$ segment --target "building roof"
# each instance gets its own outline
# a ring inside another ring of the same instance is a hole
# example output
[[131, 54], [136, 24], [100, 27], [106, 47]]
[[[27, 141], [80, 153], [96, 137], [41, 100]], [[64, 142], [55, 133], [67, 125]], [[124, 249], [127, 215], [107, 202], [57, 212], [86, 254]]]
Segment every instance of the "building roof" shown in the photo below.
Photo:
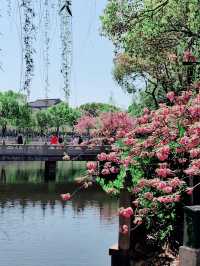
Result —
[[50, 107], [58, 104], [62, 102], [61, 99], [38, 99], [38, 100], [31, 102], [29, 102], [29, 106], [32, 108], [41, 109]]

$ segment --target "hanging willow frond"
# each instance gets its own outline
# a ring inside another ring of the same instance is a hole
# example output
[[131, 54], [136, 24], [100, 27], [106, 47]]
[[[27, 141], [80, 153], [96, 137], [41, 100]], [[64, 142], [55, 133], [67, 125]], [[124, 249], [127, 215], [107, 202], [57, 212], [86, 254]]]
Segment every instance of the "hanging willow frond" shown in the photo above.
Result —
[[33, 45], [35, 38], [35, 34], [36, 28], [34, 24], [35, 12], [34, 12], [32, 0], [22, 0], [21, 2], [21, 6], [23, 10], [23, 20], [24, 18], [23, 25], [23, 35], [24, 55], [25, 66], [24, 83], [23, 88], [26, 93], [27, 93], [28, 97], [30, 96], [30, 91], [31, 83], [34, 73], [34, 55], [35, 49], [34, 51]]
[[68, 100], [70, 93], [70, 81], [71, 75], [72, 55], [72, 15], [70, 7], [71, 7], [71, 1], [62, 0], [58, 0], [58, 4], [60, 17], [61, 31], [61, 43], [62, 47], [61, 58], [62, 61], [61, 66], [61, 73], [63, 77], [64, 81], [64, 86], [63, 91], [64, 89], [66, 99]]
[[50, 63], [49, 52], [50, 45], [49, 28], [50, 21], [49, 6], [49, 0], [45, 0], [44, 4], [45, 6], [45, 10], [44, 27], [44, 35], [45, 43], [44, 54], [45, 72], [45, 96], [46, 100], [48, 98], [49, 86], [49, 67]]

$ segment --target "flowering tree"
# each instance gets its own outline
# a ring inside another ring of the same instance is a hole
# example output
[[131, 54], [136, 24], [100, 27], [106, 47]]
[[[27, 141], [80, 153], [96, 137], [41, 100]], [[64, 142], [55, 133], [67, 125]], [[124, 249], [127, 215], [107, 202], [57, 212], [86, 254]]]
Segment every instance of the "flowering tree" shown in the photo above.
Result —
[[90, 129], [94, 129], [96, 124], [96, 119], [93, 117], [89, 115], [84, 115], [86, 116], [82, 116], [77, 122], [77, 125], [75, 127], [75, 131], [76, 131], [81, 134], [86, 133], [88, 133]]
[[124, 112], [108, 112], [104, 113], [103, 111], [98, 117], [94, 117], [86, 115], [80, 118], [75, 128], [76, 131], [81, 134], [85, 133], [91, 130], [91, 134], [93, 138], [86, 144], [95, 145], [104, 143], [102, 144], [111, 144], [115, 142], [118, 138], [120, 138], [130, 131], [133, 127], [134, 123], [134, 119]]
[[[101, 114], [101, 124], [94, 132], [94, 136], [102, 139], [107, 138], [112, 145], [112, 149], [110, 153], [102, 153], [98, 155], [98, 159], [103, 166], [99, 170], [96, 163], [87, 163], [88, 176], [100, 176], [96, 179], [106, 192], [117, 195], [123, 187], [127, 170], [131, 173], [132, 179], [132, 183], [128, 188], [133, 197], [133, 201], [130, 207], [120, 209], [119, 214], [126, 218], [133, 217], [133, 224], [131, 228], [126, 225], [122, 226], [121, 231], [124, 235], [142, 224], [146, 229], [146, 240], [153, 242], [158, 246], [162, 246], [167, 243], [175, 247], [179, 238], [173, 232], [178, 232], [177, 228], [182, 224], [182, 207], [186, 204], [190, 204], [191, 200], [190, 197], [200, 184], [196, 180], [200, 173], [200, 82], [196, 82], [192, 84], [189, 83], [185, 90], [177, 92], [169, 91], [166, 95], [165, 101], [159, 104], [159, 108], [155, 110], [144, 109], [142, 116], [131, 120], [127, 114], [116, 113], [114, 118], [110, 115]], [[197, 60], [190, 51], [186, 51], [183, 56], [183, 61], [189, 65]], [[97, 143], [96, 138], [89, 142]], [[174, 55], [174, 60], [177, 60]]]
[[[123, 185], [125, 175], [127, 170], [131, 171], [132, 177], [132, 185], [130, 188], [135, 199], [131, 207], [135, 217], [134, 222], [136, 225], [142, 223], [147, 227], [147, 236], [162, 245], [165, 241], [172, 242], [173, 234], [171, 234], [177, 225], [177, 220], [179, 216], [178, 207], [179, 211], [185, 203], [189, 203], [188, 193], [190, 196], [198, 184], [195, 187], [195, 177], [200, 174], [200, 92], [200, 83], [198, 82], [187, 90], [182, 92], [177, 95], [173, 92], [168, 92], [166, 100], [167, 104], [160, 104], [160, 108], [154, 111], [150, 111], [146, 108], [142, 116], [137, 118], [137, 122], [131, 131], [123, 135], [115, 143], [113, 150], [110, 154], [101, 153], [97, 158], [104, 163], [104, 167], [101, 173], [106, 177], [96, 179], [108, 193], [118, 194]], [[120, 169], [119, 173], [114, 181], [108, 181], [109, 175], [114, 172], [117, 173]], [[94, 166], [88, 170], [89, 174], [98, 174], [98, 169]], [[122, 210], [119, 215], [124, 215]]]

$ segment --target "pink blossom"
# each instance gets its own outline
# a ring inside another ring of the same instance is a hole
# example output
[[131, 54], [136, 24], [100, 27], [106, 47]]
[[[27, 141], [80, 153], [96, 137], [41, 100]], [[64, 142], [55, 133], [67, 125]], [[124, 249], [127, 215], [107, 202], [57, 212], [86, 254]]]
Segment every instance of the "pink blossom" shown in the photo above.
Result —
[[171, 103], [172, 102], [173, 102], [175, 98], [175, 93], [172, 91], [167, 93], [167, 97]]
[[160, 197], [156, 199], [161, 203], [171, 203], [175, 200], [171, 197], [169, 196], [165, 197]]
[[191, 115], [191, 116], [195, 118], [200, 116], [200, 106], [198, 105], [194, 105], [196, 106], [191, 106], [189, 109], [189, 111]]
[[124, 144], [128, 146], [132, 146], [135, 142], [135, 140], [131, 138], [126, 139], [124, 140]]
[[112, 162], [118, 162], [119, 158], [118, 160], [117, 153], [115, 152], [111, 152], [111, 153], [107, 155], [107, 159]]
[[191, 167], [183, 171], [187, 174], [187, 175], [192, 176], [200, 174], [199, 173], [199, 169], [197, 167], [193, 166], [194, 167]]
[[174, 188], [178, 187], [182, 184], [182, 180], [181, 182], [179, 178], [175, 178], [173, 179], [169, 182], [172, 187]]
[[150, 114], [148, 113], [150, 112], [148, 108], [145, 107], [143, 110], [144, 115]]
[[166, 178], [168, 176], [173, 174], [172, 170], [168, 168], [158, 168], [155, 170], [158, 176], [161, 177]]
[[156, 153], [157, 156], [160, 161], [164, 161], [164, 160], [168, 159], [169, 154], [170, 152], [170, 150], [169, 145], [168, 147], [167, 145], [159, 149]]
[[130, 218], [134, 213], [132, 208], [130, 207], [126, 208], [125, 210], [125, 208], [121, 208], [119, 212], [119, 215], [125, 218]]
[[101, 153], [100, 155], [99, 153], [97, 157], [99, 161], [106, 161], [107, 159], [107, 154], [105, 153]]
[[200, 154], [200, 148], [196, 148], [198, 149], [194, 149], [190, 150], [190, 157], [193, 158], [197, 158]]
[[88, 162], [87, 165], [87, 169], [90, 170], [96, 170], [97, 167], [97, 163], [95, 162]]
[[174, 202], [180, 202], [181, 198], [181, 195], [177, 194], [174, 199]]
[[71, 198], [71, 194], [69, 193], [65, 193], [67, 194], [62, 194], [60, 195], [63, 201], [69, 201]]
[[111, 144], [115, 142], [115, 138], [111, 137], [110, 139], [109, 137], [109, 141]]
[[81, 134], [83, 133], [87, 133], [88, 130], [94, 128], [95, 128], [96, 122], [96, 118], [95, 118], [91, 116], [86, 115], [82, 117], [78, 120], [77, 126], [76, 124], [75, 129], [75, 130]]
[[141, 179], [138, 184], [138, 185], [140, 188], [144, 188], [146, 186], [147, 182], [147, 180], [143, 179]]
[[111, 167], [110, 170], [111, 173], [116, 174], [119, 172], [118, 168], [114, 167]]
[[138, 207], [139, 206], [139, 202], [140, 201], [136, 200], [132, 202], [135, 207]]
[[193, 168], [194, 167], [195, 167], [199, 169], [200, 171], [200, 159], [196, 159], [194, 160], [193, 160], [191, 164]]
[[181, 144], [184, 146], [189, 144], [190, 140], [190, 138], [186, 136], [184, 137], [182, 137], [179, 142]]
[[170, 186], [166, 186], [166, 187], [162, 189], [164, 193], [167, 193], [168, 194], [172, 192], [172, 187]]
[[141, 124], [146, 124], [148, 121], [148, 115], [145, 115], [137, 119], [137, 122]]
[[127, 159], [122, 160], [123, 165], [126, 167], [128, 167], [130, 164], [132, 160], [130, 156], [126, 158]]
[[168, 185], [166, 183], [161, 181], [161, 182], [158, 183], [157, 188], [158, 189], [162, 190]]
[[110, 173], [109, 169], [104, 169], [101, 171], [102, 175], [109, 175]]
[[153, 198], [153, 194], [151, 192], [147, 192], [144, 194], [144, 198], [150, 200], [154, 199]]
[[132, 190], [133, 195], [134, 194], [138, 194], [137, 193], [141, 192], [141, 189], [137, 187], [134, 187]]

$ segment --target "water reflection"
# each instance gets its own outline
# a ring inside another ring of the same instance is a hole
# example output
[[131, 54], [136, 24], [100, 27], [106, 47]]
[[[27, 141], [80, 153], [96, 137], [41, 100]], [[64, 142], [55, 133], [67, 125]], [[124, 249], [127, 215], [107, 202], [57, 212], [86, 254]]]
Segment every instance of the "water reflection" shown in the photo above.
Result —
[[[47, 209], [55, 210], [56, 207], [60, 206], [60, 210], [61, 210], [63, 214], [68, 211], [67, 208], [69, 204], [68, 202], [63, 202], [60, 200], [58, 195], [61, 193], [57, 189], [57, 194], [41, 193], [32, 193], [30, 194], [26, 192], [21, 193], [22, 189], [21, 185], [20, 187], [20, 191], [17, 191], [20, 186], [14, 187], [14, 195], [12, 190], [8, 192], [8, 188], [6, 190], [7, 192], [1, 192], [0, 197], [0, 204], [1, 214], [9, 208], [20, 207], [22, 214], [25, 214], [26, 208], [29, 207], [33, 208], [37, 206], [37, 209], [40, 205], [44, 217]], [[75, 216], [78, 216], [84, 213], [85, 209], [93, 208], [98, 210], [99, 214], [100, 220], [107, 220], [107, 221], [111, 220], [117, 216], [117, 204], [118, 204], [116, 200], [106, 196], [106, 195], [97, 189], [94, 188], [80, 193], [71, 201], [71, 207]], [[27, 186], [23, 186], [24, 188]]]
[[18, 163], [12, 163], [0, 166], [0, 250], [0, 265], [5, 266], [110, 266], [110, 259], [108, 255], [108, 247], [117, 241], [117, 235], [118, 219], [116, 214], [118, 205], [116, 200], [105, 195], [101, 190], [96, 187], [89, 188], [89, 190], [82, 191], [70, 202], [63, 203], [59, 198], [59, 194], [65, 192], [71, 192], [75, 190], [77, 186], [72, 180], [82, 172], [85, 167], [84, 163], [72, 164], [62, 164], [58, 165], [56, 180], [55, 182], [44, 183], [44, 170], [43, 163], [28, 163], [24, 164]]
[[[44, 162], [1, 162], [0, 165], [0, 183], [3, 184], [14, 184], [27, 182], [30, 183], [36, 183], [36, 184], [44, 182], [45, 164]], [[73, 182], [74, 178], [80, 175], [84, 172], [85, 168], [85, 162], [76, 162], [70, 161], [72, 162], [57, 162], [56, 177], [56, 183], [65, 182]]]

